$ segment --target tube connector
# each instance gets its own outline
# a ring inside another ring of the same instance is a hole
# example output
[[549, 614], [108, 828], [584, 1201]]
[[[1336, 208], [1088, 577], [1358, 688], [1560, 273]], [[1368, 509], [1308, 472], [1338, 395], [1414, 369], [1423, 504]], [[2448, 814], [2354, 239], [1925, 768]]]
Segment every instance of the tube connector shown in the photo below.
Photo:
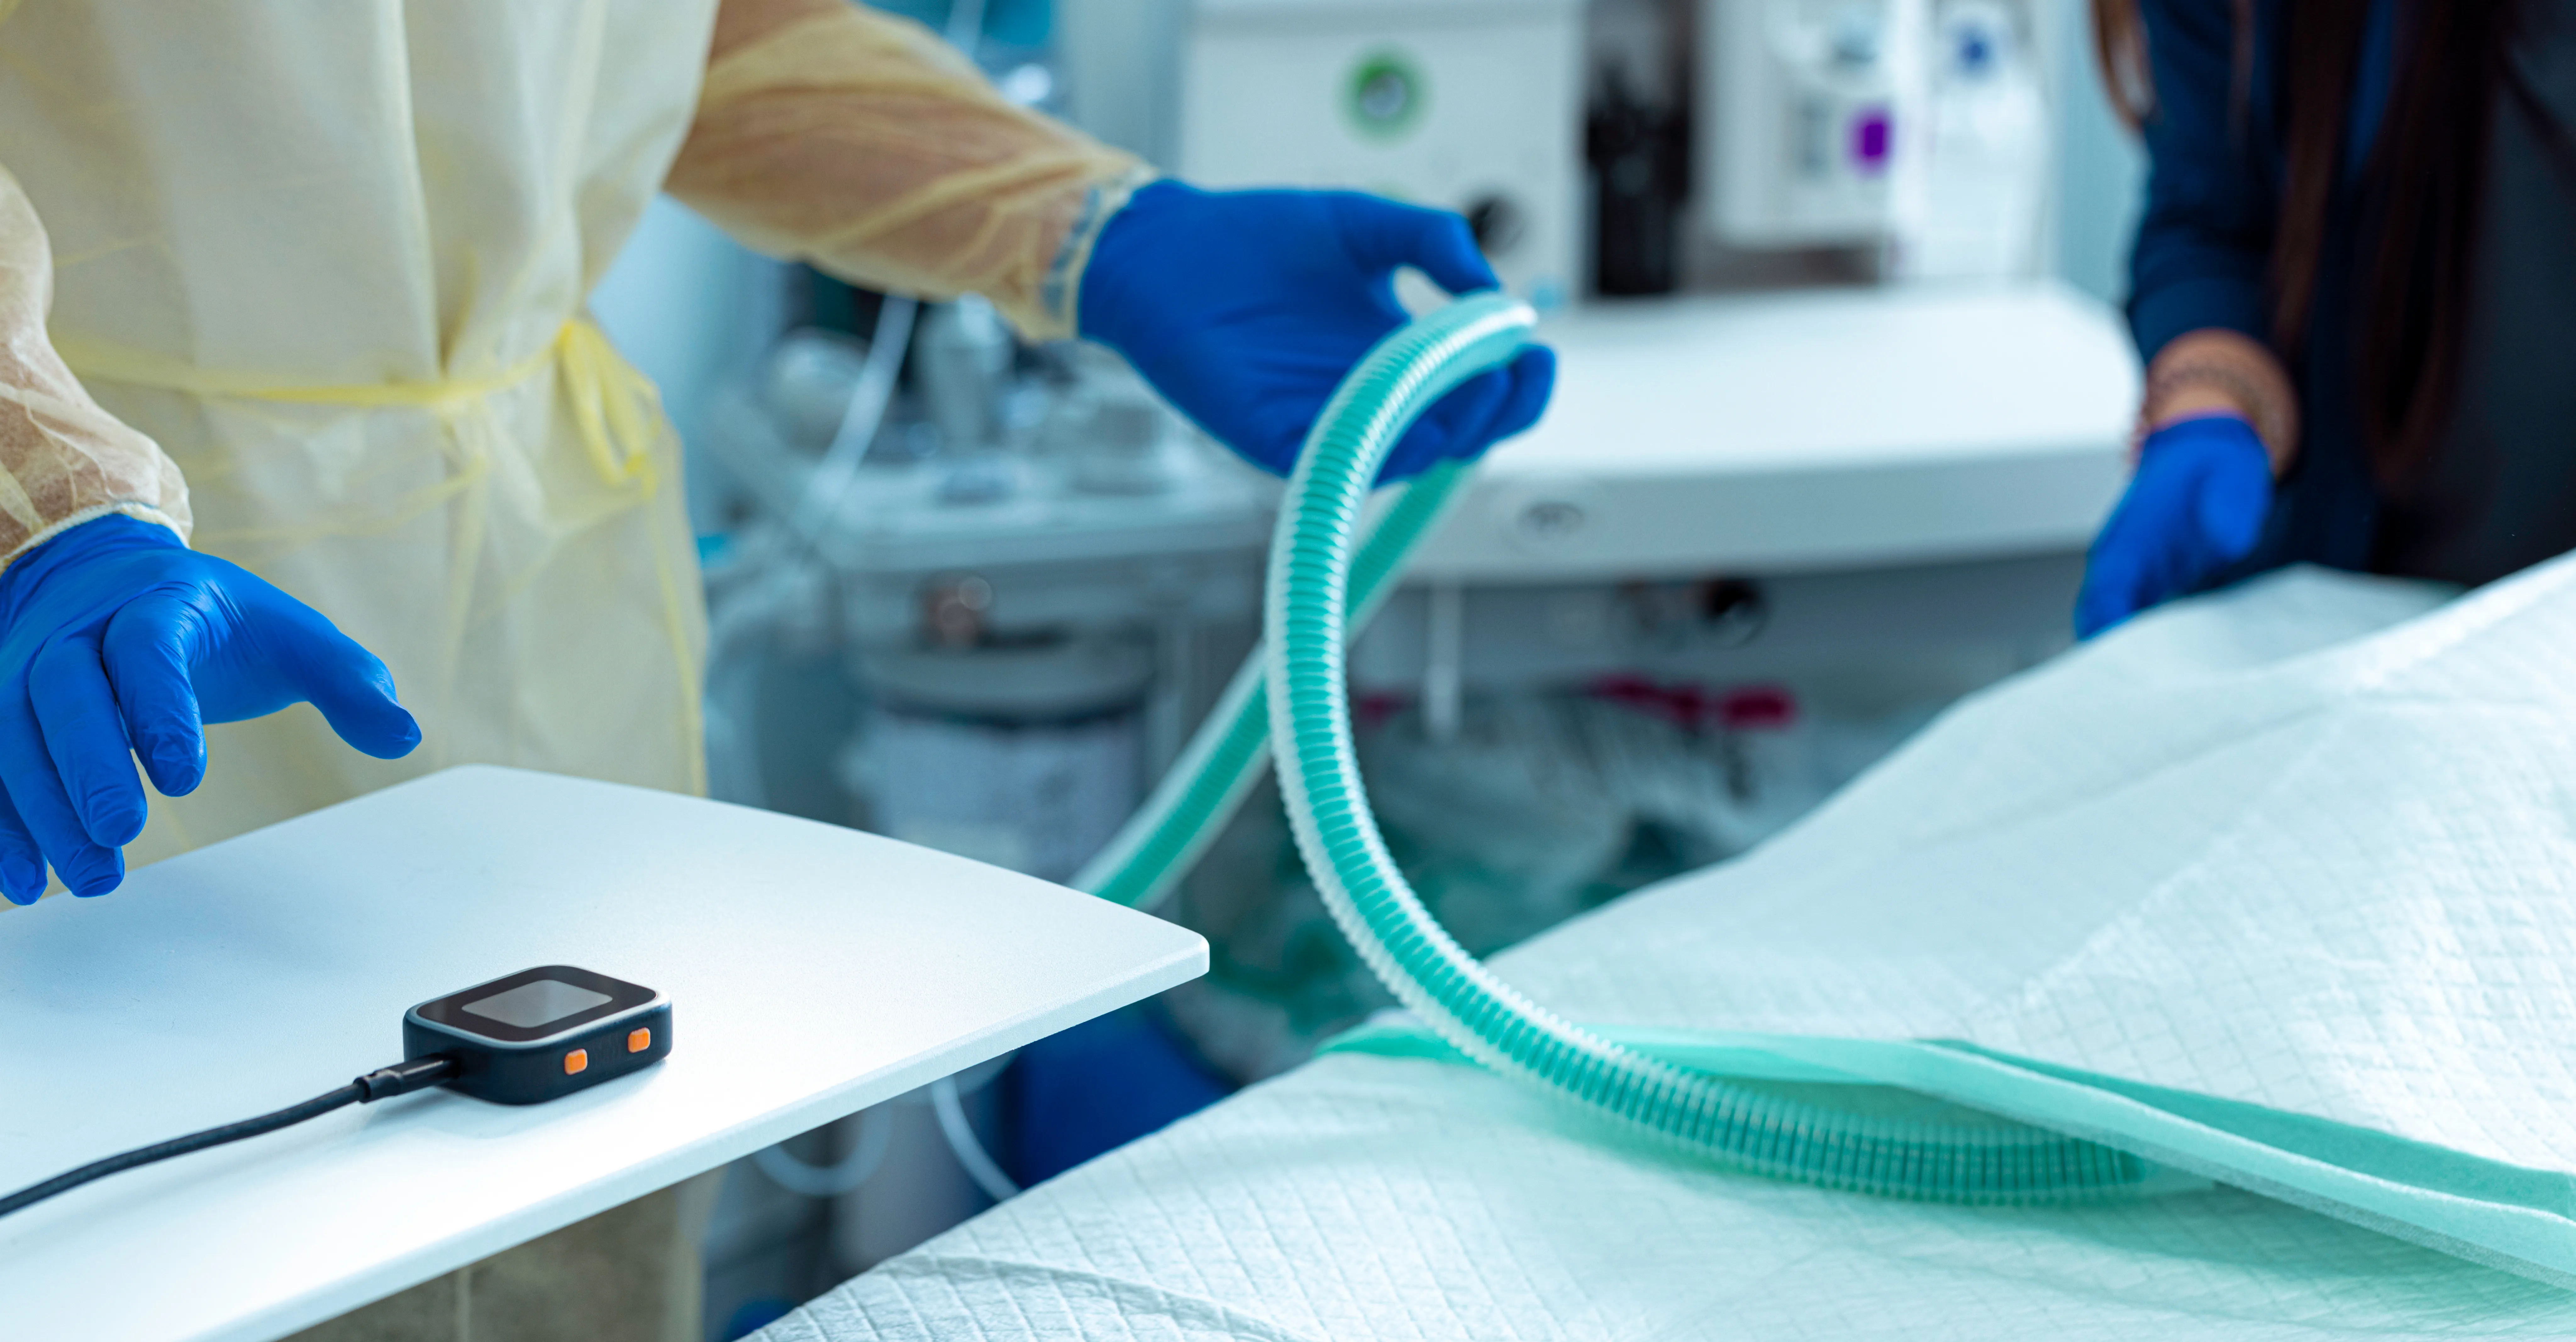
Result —
[[457, 1065], [454, 1059], [442, 1054], [414, 1058], [358, 1076], [353, 1082], [359, 1089], [361, 1103], [368, 1103], [441, 1084], [455, 1075]]

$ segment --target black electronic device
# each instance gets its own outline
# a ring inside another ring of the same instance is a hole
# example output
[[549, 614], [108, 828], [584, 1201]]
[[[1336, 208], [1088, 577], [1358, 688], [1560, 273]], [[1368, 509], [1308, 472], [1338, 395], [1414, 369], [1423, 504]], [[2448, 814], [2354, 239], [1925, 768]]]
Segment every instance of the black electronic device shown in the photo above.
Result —
[[671, 1003], [653, 989], [575, 967], [555, 964], [526, 970], [412, 1007], [402, 1019], [406, 1061], [357, 1076], [350, 1083], [284, 1109], [107, 1157], [0, 1197], [0, 1217], [115, 1173], [278, 1130], [352, 1104], [368, 1103], [440, 1085], [489, 1101], [521, 1105], [542, 1102], [642, 1069], [668, 1055], [671, 1047]]
[[550, 965], [525, 970], [412, 1007], [402, 1019], [406, 1059], [445, 1056], [456, 1064], [446, 1086], [488, 1101], [507, 1104], [537, 1104], [644, 1068], [668, 1055], [671, 1047], [671, 1003], [657, 991], [574, 966]]

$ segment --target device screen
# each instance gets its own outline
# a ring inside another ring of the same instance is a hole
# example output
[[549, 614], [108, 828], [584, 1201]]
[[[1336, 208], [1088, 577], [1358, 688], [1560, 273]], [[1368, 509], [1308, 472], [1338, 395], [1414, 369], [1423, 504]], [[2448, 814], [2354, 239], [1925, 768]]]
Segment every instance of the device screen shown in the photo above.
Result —
[[557, 964], [534, 967], [420, 1004], [412, 1010], [423, 1023], [459, 1031], [504, 1044], [530, 1043], [655, 1002], [659, 995], [652, 989], [572, 965]]
[[551, 978], [539, 978], [490, 996], [462, 1004], [462, 1011], [524, 1029], [535, 1029], [610, 1001], [612, 995]]

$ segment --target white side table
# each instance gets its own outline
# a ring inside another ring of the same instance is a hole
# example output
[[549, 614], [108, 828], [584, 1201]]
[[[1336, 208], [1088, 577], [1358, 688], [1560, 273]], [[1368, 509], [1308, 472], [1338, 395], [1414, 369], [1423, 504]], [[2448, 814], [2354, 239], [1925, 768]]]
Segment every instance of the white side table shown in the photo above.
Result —
[[401, 1056], [399, 1016], [411, 1004], [537, 964], [570, 963], [661, 989], [674, 1001], [673, 1055], [658, 1067], [543, 1106], [508, 1109], [440, 1089], [339, 1111], [296, 1128], [107, 1178], [0, 1221], [0, 1335], [101, 1342], [272, 1339], [642, 1195], [1205, 972], [1206, 944], [1193, 932], [1043, 882], [855, 831], [669, 794], [493, 768], [452, 770], [138, 871], [113, 895], [0, 912], [0, 1191], [123, 1150], [296, 1103]]

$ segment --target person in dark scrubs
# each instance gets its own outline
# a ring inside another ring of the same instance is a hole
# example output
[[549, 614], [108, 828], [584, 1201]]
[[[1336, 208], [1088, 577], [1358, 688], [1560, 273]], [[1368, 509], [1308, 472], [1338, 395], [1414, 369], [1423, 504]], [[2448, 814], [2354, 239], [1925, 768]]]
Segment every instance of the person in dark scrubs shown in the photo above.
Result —
[[2129, 319], [2147, 371], [2136, 473], [2092, 549], [2075, 621], [2086, 638], [2162, 602], [2295, 562], [2480, 585], [2576, 548], [2576, 0], [2093, 0], [2097, 35], [2113, 95], [2141, 129], [2152, 161], [2147, 203], [2133, 251]]

